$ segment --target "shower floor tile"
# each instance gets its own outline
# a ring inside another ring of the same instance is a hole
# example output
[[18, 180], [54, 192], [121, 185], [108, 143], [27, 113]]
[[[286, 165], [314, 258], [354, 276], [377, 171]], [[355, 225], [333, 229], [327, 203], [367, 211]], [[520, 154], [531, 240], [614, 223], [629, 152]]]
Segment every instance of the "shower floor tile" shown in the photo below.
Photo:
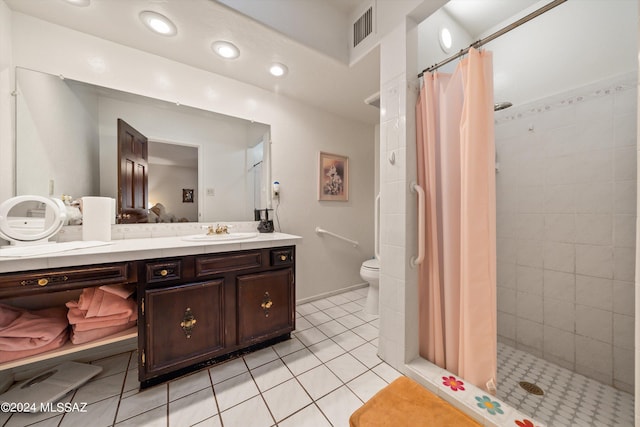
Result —
[[[603, 384], [502, 343], [498, 343], [498, 386], [497, 397], [524, 413], [546, 423], [549, 427], [590, 426], [634, 426], [634, 399], [633, 395]], [[541, 396], [531, 394], [520, 387], [520, 381], [527, 381], [540, 387], [545, 393]]]

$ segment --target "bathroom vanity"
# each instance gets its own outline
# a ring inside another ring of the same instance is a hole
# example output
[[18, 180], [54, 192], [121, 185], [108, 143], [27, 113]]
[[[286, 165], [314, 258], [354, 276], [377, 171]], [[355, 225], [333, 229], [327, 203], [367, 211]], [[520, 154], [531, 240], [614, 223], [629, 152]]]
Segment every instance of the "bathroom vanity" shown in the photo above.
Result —
[[228, 240], [188, 241], [181, 237], [150, 238], [114, 241], [110, 245], [24, 257], [0, 257], [0, 304], [26, 300], [46, 294], [74, 296], [83, 288], [115, 284], [135, 284], [138, 310], [138, 324], [136, 328], [86, 344], [76, 345], [68, 343], [60, 349], [1, 364], [0, 373], [18, 370], [32, 363], [60, 359], [72, 359], [75, 353], [128, 340], [137, 340], [139, 382], [144, 387], [181, 375], [186, 372], [289, 337], [295, 326], [295, 245], [300, 237], [279, 233], [269, 233], [238, 241]]

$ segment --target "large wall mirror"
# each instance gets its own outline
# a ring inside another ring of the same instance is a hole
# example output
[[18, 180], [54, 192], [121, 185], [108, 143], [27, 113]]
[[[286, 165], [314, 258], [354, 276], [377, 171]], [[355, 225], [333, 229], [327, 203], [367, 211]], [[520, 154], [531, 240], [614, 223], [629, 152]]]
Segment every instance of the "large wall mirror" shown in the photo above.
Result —
[[199, 109], [88, 84], [18, 67], [16, 73], [16, 195], [36, 195], [75, 199], [85, 196], [111, 197], [117, 200], [118, 222], [177, 222], [254, 221], [254, 209], [266, 208], [270, 180], [269, 155], [270, 126]]

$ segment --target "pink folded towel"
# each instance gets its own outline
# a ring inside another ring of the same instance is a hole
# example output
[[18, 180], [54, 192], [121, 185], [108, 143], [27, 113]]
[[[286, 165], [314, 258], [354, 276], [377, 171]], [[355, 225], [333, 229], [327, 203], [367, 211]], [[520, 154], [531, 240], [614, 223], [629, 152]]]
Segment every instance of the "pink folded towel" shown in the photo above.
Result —
[[135, 302], [131, 301], [133, 304], [133, 311], [131, 315], [126, 314], [87, 318], [86, 319], [84, 311], [74, 307], [68, 303], [69, 309], [67, 316], [70, 324], [73, 325], [74, 329], [78, 331], [86, 331], [99, 328], [103, 328], [128, 324], [129, 322], [137, 320], [137, 310], [135, 306]]
[[70, 308], [77, 308], [85, 312], [84, 317], [89, 318], [97, 317], [118, 316], [121, 318], [131, 316], [136, 309], [136, 303], [131, 299], [124, 299], [112, 293], [100, 289], [92, 288], [85, 288], [79, 298], [77, 302], [71, 301], [65, 304]]
[[131, 328], [135, 326], [137, 322], [135, 320], [123, 325], [117, 326], [94, 329], [89, 330], [85, 331], [78, 331], [75, 325], [73, 325], [70, 339], [73, 344], [80, 344], [92, 341], [103, 338], [108, 336], [125, 330]]
[[99, 287], [100, 290], [111, 293], [120, 297], [124, 299], [128, 298], [135, 292], [136, 286], [135, 284], [119, 284], [117, 285], [104, 285]]
[[16, 352], [29, 351], [47, 346], [52, 342], [59, 341], [62, 333], [66, 334], [68, 324], [66, 316], [66, 310], [62, 307], [31, 311], [6, 305], [0, 303], [0, 352]]
[[52, 350], [54, 350], [64, 345], [69, 339], [69, 333], [67, 329], [66, 329], [60, 333], [60, 334], [47, 344], [41, 347], [28, 350], [14, 351], [0, 351], [0, 363], [2, 363], [26, 357], [46, 352]]

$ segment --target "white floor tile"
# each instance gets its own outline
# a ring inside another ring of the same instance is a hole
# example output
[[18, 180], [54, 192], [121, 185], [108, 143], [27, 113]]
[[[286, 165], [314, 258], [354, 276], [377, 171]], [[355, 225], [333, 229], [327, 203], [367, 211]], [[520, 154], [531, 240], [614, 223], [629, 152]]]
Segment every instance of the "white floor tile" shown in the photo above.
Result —
[[330, 338], [343, 348], [348, 351], [352, 350], [360, 346], [366, 342], [363, 338], [354, 333], [349, 330], [341, 334], [335, 336]]
[[301, 316], [302, 317], [296, 318], [295, 325], [295, 331], [302, 331], [306, 329], [308, 329], [314, 326], [313, 324], [308, 321], [305, 317]]
[[317, 328], [329, 337], [332, 337], [348, 330], [346, 327], [334, 320], [331, 321], [317, 326]]
[[384, 380], [388, 383], [390, 383], [401, 376], [403, 375], [385, 362], [384, 362], [371, 369]]
[[374, 321], [379, 320], [379, 315], [375, 315], [367, 313], [362, 310], [353, 313], [353, 314], [366, 322], [370, 322]]
[[336, 305], [332, 303], [326, 299], [319, 299], [321, 300], [312, 301], [311, 304], [318, 308], [319, 310], [323, 310], [334, 306]]
[[328, 337], [324, 334], [318, 329], [314, 327], [300, 332], [296, 332], [295, 335], [305, 346], [309, 346], [319, 342], [327, 339]]
[[342, 308], [338, 306], [334, 307], [332, 307], [325, 310], [324, 309], [324, 313], [334, 319], [339, 318], [345, 316], [349, 314], [349, 312]]
[[138, 392], [140, 385], [138, 378], [138, 368], [126, 371], [126, 377], [125, 382], [123, 386], [123, 394], [128, 392], [128, 395], [134, 394]]
[[379, 333], [378, 329], [371, 325], [367, 323], [356, 327], [352, 329], [352, 331], [363, 338], [368, 341], [378, 338]]
[[300, 305], [296, 306], [296, 311], [302, 315], [304, 316], [319, 311], [319, 309], [315, 306], [310, 303]]
[[311, 369], [321, 364], [321, 361], [315, 356], [307, 349], [304, 349], [288, 355], [282, 358], [282, 359], [294, 375], [298, 375]]
[[339, 426], [343, 427], [349, 425], [349, 418], [353, 412], [359, 408], [363, 404], [358, 397], [354, 394], [345, 386], [344, 386], [317, 401], [317, 404], [321, 410], [329, 420], [333, 426]]
[[365, 323], [365, 321], [356, 316], [352, 314], [350, 314], [337, 319], [336, 318], [337, 321], [347, 328], [350, 329], [354, 328], [361, 325]]
[[330, 427], [332, 426], [316, 405], [310, 405], [288, 418], [278, 423], [278, 427]]
[[64, 416], [60, 415], [55, 417], [44, 420], [34, 424], [30, 424], [29, 427], [58, 427], [59, 424], [63, 417]]
[[251, 371], [258, 388], [263, 392], [276, 386], [294, 377], [282, 361], [279, 359], [256, 368]]
[[219, 414], [212, 417], [202, 421], [194, 425], [193, 427], [222, 427], [222, 425]]
[[372, 397], [388, 384], [372, 371], [368, 371], [347, 383], [347, 386], [364, 402], [368, 401]]
[[179, 379], [168, 382], [169, 394], [169, 400], [170, 402], [203, 389], [211, 387], [211, 381], [208, 370], [203, 370]]
[[342, 381], [332, 372], [326, 367], [326, 366], [322, 365], [304, 373], [297, 377], [298, 380], [313, 399], [316, 400], [335, 390], [343, 385]]
[[368, 370], [366, 366], [365, 366], [355, 358], [349, 354], [345, 354], [326, 363], [326, 366], [337, 376], [344, 382], [346, 383]]
[[175, 427], [190, 426], [209, 418], [217, 414], [217, 408], [212, 389], [210, 387], [173, 401], [169, 403], [169, 427]]
[[225, 427], [267, 427], [272, 426], [275, 422], [269, 412], [261, 396], [256, 396], [228, 410], [224, 411], [220, 414], [223, 423]]
[[377, 347], [376, 347], [370, 343], [367, 343], [354, 349], [349, 353], [358, 359], [358, 360], [370, 369], [379, 364], [382, 363], [382, 359], [379, 358], [377, 354]]
[[290, 339], [279, 343], [274, 345], [273, 348], [280, 357], [283, 357], [287, 355], [295, 352], [306, 347], [302, 344], [295, 336]]
[[87, 406], [85, 409], [86, 412], [70, 412], [65, 414], [59, 427], [85, 427], [89, 425], [93, 427], [108, 427], [113, 425], [118, 406], [119, 396], [115, 396], [108, 399], [97, 402]]
[[148, 411], [155, 408], [166, 405], [168, 400], [166, 383], [136, 393], [120, 401], [117, 417], [117, 422], [122, 421]]
[[[128, 352], [105, 358], [96, 360], [91, 362], [92, 365], [96, 365], [100, 366], [104, 369], [95, 377], [91, 380], [94, 380], [108, 376], [118, 373], [125, 372], [129, 366], [131, 355], [133, 353]], [[131, 363], [136, 364], [135, 358]]]
[[303, 388], [294, 378], [288, 381], [275, 387], [263, 393], [263, 397], [277, 422], [283, 419], [312, 403], [312, 401]]
[[322, 311], [318, 311], [320, 312], [313, 313], [306, 316], [304, 318], [309, 322], [315, 326], [325, 323], [332, 320], [332, 318], [330, 317]]
[[249, 371], [243, 359], [244, 358], [238, 358], [213, 367], [209, 371], [214, 385], [221, 382], [233, 377]]
[[150, 427], [167, 427], [167, 409], [165, 405], [134, 417], [117, 424], [115, 425], [118, 427], [137, 427], [141, 426]]
[[336, 305], [339, 305], [347, 303], [352, 301], [348, 299], [339, 294], [326, 298], [326, 300]]
[[350, 313], [353, 313], [364, 310], [362, 309], [364, 308], [360, 305], [352, 301], [348, 303], [340, 306], [340, 307], [346, 311]]
[[345, 353], [346, 351], [332, 340], [326, 340], [310, 346], [309, 345], [309, 350], [319, 359], [323, 362], [327, 363], [326, 362], [339, 356]]
[[247, 365], [250, 370], [270, 362], [278, 358], [279, 357], [272, 347], [268, 347], [246, 355], [245, 354], [244, 358]]
[[81, 402], [91, 404], [104, 399], [115, 396], [119, 399], [121, 394], [126, 372], [123, 372], [96, 380], [85, 384], [77, 390], [73, 398], [72, 402]]
[[220, 383], [214, 385], [215, 393], [219, 408], [220, 411], [224, 411], [232, 407], [257, 395], [259, 391], [250, 374], [248, 372], [234, 377]]

